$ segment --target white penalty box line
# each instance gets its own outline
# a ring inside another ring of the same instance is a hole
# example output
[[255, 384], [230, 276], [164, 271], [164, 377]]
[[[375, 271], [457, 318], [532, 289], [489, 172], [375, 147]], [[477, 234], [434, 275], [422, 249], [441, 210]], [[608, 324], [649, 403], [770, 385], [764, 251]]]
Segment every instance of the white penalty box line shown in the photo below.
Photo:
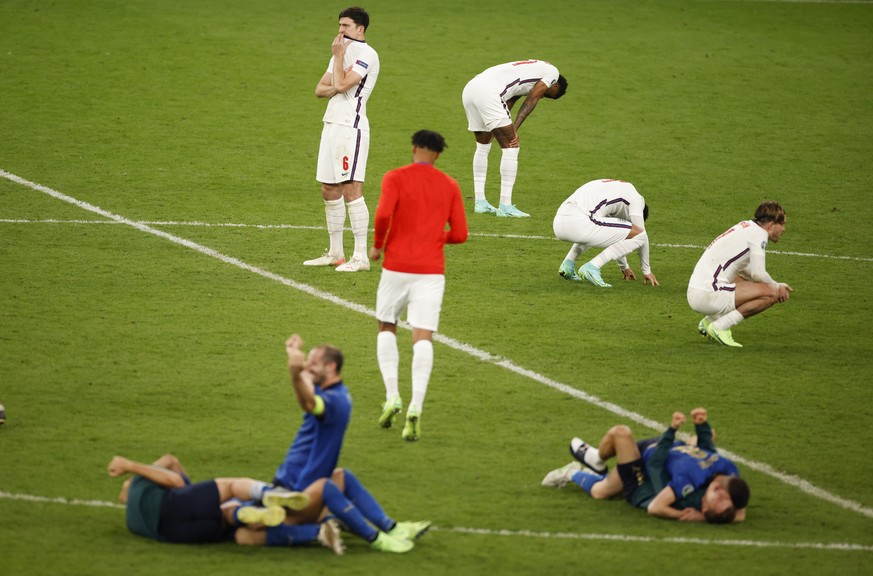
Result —
[[[873, 552], [873, 546], [853, 543], [795, 542], [675, 537], [661, 537], [600, 533], [583, 533], [493, 529], [465, 527], [449, 527], [431, 526], [430, 531], [494, 537], [513, 537], [566, 540], [602, 541], [622, 543], [642, 543], [708, 546], [719, 546], [763, 548], [808, 549], [853, 552]], [[45, 504], [55, 504], [71, 506], [81, 506], [125, 510], [124, 505], [106, 501], [96, 500], [70, 499], [59, 497], [49, 497], [0, 491], [0, 499]]]
[[[363, 305], [349, 301], [314, 287], [257, 267], [208, 247], [155, 228], [149, 225], [131, 220], [47, 187], [30, 181], [0, 169], [0, 177], [125, 225], [185, 247], [318, 298], [375, 319], [375, 311]], [[469, 355], [482, 361], [502, 367], [514, 373], [581, 400], [656, 431], [665, 429], [663, 424], [593, 395], [518, 365], [510, 360], [490, 353], [437, 332], [433, 339], [451, 348]], [[844, 509], [854, 511], [873, 519], [873, 509], [856, 502], [831, 493], [801, 478], [777, 470], [767, 464], [747, 459], [721, 448], [721, 453], [738, 463], [779, 480], [803, 492], [834, 504]], [[399, 322], [400, 326], [407, 330], [412, 329], [407, 322]]]
[[[281, 224], [221, 223], [214, 223], [195, 221], [135, 221], [136, 223], [151, 226], [180, 227], [225, 228], [247, 228], [267, 230], [293, 230], [320, 231], [327, 230], [325, 226]], [[53, 219], [22, 219], [0, 218], [0, 223], [19, 224], [69, 224], [92, 225], [109, 225], [126, 224], [126, 222], [111, 220]], [[873, 262], [873, 257], [847, 256], [790, 251], [768, 250], [767, 254], [865, 262]], [[564, 242], [554, 237], [535, 235], [525, 235], [502, 233], [479, 233], [471, 232], [470, 236], [474, 237], [542, 241]], [[663, 243], [652, 243], [652, 247], [703, 250], [706, 246], [691, 244]]]

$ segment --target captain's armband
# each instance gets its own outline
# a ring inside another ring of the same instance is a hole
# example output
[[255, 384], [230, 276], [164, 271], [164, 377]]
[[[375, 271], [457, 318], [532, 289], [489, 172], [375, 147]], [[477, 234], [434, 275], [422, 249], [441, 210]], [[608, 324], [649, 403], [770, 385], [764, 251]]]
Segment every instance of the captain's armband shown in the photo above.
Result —
[[315, 397], [313, 409], [309, 412], [316, 416], [320, 416], [324, 413], [325, 409], [325, 405], [324, 401], [320, 396], [316, 395]]

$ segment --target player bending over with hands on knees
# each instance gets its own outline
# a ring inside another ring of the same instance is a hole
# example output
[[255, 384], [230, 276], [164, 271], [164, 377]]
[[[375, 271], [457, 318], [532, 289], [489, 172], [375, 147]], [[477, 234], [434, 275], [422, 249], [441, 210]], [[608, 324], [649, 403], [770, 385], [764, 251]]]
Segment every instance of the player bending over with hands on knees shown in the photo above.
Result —
[[264, 486], [261, 492], [253, 495], [252, 499], [266, 502], [292, 491], [302, 491], [307, 498], [308, 504], [300, 510], [288, 510], [284, 523], [264, 529], [250, 528], [237, 532], [238, 543], [251, 545], [288, 546], [310, 541], [316, 536], [318, 526], [332, 513], [354, 533], [369, 542], [375, 550], [398, 553], [407, 552], [413, 547], [413, 541], [426, 532], [431, 522], [396, 522], [386, 514], [378, 503], [350, 470], [336, 467], [351, 412], [351, 397], [342, 379], [343, 353], [332, 345], [315, 346], [304, 356], [302, 338], [295, 333], [286, 342], [288, 368], [297, 403], [304, 412], [302, 423], [284, 460], [275, 473], [272, 487]]
[[[553, 220], [553, 230], [558, 240], [571, 241], [573, 245], [559, 267], [558, 274], [567, 280], [580, 281], [584, 278], [595, 285], [604, 288], [612, 287], [601, 278], [601, 268], [610, 261], [617, 261], [625, 281], [636, 280], [636, 275], [628, 265], [626, 255], [634, 250], [638, 251], [644, 284], [650, 283], [654, 286], [660, 284], [649, 267], [649, 240], [644, 222], [648, 217], [648, 207], [644, 199], [631, 183], [618, 180], [605, 179], [588, 182], [579, 188], [561, 204]], [[602, 252], [579, 268], [578, 275], [575, 266], [576, 260], [591, 247], [603, 248]]]
[[[558, 100], [567, 90], [567, 81], [551, 63], [545, 61], [530, 59], [499, 64], [486, 69], [467, 83], [462, 94], [462, 101], [468, 121], [468, 130], [472, 132], [477, 143], [473, 159], [473, 176], [476, 213], [493, 213], [500, 217], [524, 218], [530, 215], [518, 209], [512, 202], [513, 188], [517, 176], [520, 145], [518, 130], [542, 99]], [[498, 207], [494, 207], [485, 197], [485, 187], [488, 168], [488, 158], [493, 138], [496, 139], [501, 150], [500, 173], [501, 181]], [[514, 120], [510, 112], [515, 104], [522, 96], [524, 99]]]
[[706, 315], [698, 324], [699, 333], [726, 346], [743, 347], [732, 338], [731, 328], [747, 318], [764, 311], [777, 303], [786, 303], [793, 288], [787, 284], [775, 281], [767, 272], [765, 266], [765, 250], [769, 241], [778, 242], [785, 229], [786, 213], [778, 202], [766, 201], [757, 206], [753, 220], [742, 221], [723, 233], [710, 243], [696, 265], [688, 285], [687, 300], [693, 310]]
[[[717, 524], [725, 524], [743, 521], [750, 494], [748, 485], [739, 475], [738, 469], [732, 461], [718, 453], [713, 442], [713, 432], [707, 421], [707, 411], [703, 408], [696, 408], [690, 413], [696, 428], [697, 446], [675, 439], [676, 431], [687, 419], [680, 411], [673, 414], [670, 427], [659, 437], [636, 442], [629, 427], [618, 424], [609, 430], [596, 449], [578, 438], [571, 439], [570, 450], [576, 461], [549, 473], [542, 481], [542, 485], [560, 488], [571, 482], [578, 485], [595, 499], [606, 499], [622, 494], [630, 504], [658, 517], [683, 521], [704, 521]], [[617, 459], [615, 468], [609, 471], [605, 462], [613, 457]]]

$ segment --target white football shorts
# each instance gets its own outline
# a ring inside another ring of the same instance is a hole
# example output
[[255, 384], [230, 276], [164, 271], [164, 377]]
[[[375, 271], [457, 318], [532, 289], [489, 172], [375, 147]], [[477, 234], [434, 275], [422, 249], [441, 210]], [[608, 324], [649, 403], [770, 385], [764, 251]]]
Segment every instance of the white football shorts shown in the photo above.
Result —
[[735, 304], [734, 291], [726, 290], [710, 291], [689, 287], [687, 290], [687, 300], [693, 311], [710, 316], [720, 317], [735, 310]]
[[394, 324], [398, 322], [405, 309], [407, 313], [407, 322], [415, 328], [437, 331], [445, 286], [445, 276], [441, 274], [415, 274], [392, 271], [383, 268], [377, 292], [376, 316], [379, 321]]
[[574, 203], [566, 201], [559, 209], [553, 221], [553, 230], [557, 239], [591, 247], [606, 248], [626, 238], [632, 227], [631, 223], [622, 219], [609, 217], [591, 217]]
[[348, 181], [355, 181], [364, 182], [368, 156], [370, 135], [368, 130], [362, 130], [348, 126], [331, 123], [324, 123], [319, 150], [316, 180], [328, 184], [336, 184]]
[[496, 128], [511, 125], [512, 121], [509, 110], [501, 98], [484, 82], [480, 82], [475, 78], [465, 85], [462, 95], [462, 100], [468, 121], [468, 130], [475, 132], [490, 132]]

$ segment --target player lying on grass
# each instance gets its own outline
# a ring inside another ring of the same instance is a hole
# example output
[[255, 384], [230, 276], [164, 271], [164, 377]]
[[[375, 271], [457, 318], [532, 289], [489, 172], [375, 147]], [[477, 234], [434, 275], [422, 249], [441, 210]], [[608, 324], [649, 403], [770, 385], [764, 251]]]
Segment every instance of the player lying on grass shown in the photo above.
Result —
[[[285, 521], [286, 509], [301, 509], [309, 504], [309, 497], [299, 492], [276, 493], [264, 499], [264, 507], [243, 503], [264, 492], [267, 484], [250, 478], [220, 478], [192, 484], [186, 471], [177, 458], [170, 454], [166, 454], [150, 465], [141, 463], [116, 455], [108, 465], [108, 473], [113, 478], [128, 474], [132, 475], [123, 484], [118, 500], [126, 506], [126, 520], [128, 528], [133, 533], [162, 542], [179, 543], [205, 543], [233, 539], [237, 527], [245, 525], [251, 528], [280, 525]], [[309, 541], [316, 541], [336, 552], [342, 546], [337, 525], [332, 522], [311, 527]]]
[[[687, 419], [680, 411], [673, 414], [671, 425], [661, 437], [637, 442], [626, 425], [613, 426], [603, 438], [598, 448], [593, 448], [577, 437], [571, 441], [570, 449], [576, 461], [549, 473], [542, 482], [543, 486], [562, 487], [570, 482], [578, 485], [595, 499], [607, 499], [623, 493], [629, 503], [659, 517], [684, 521], [706, 521], [710, 523], [723, 524], [743, 521], [750, 493], [747, 483], [741, 478], [733, 462], [717, 453], [705, 408], [696, 408], [690, 412], [696, 428], [697, 446], [674, 439], [676, 431]], [[610, 472], [605, 464], [613, 456], [618, 465]]]
[[[295, 545], [301, 537], [301, 524], [310, 526], [302, 530], [303, 536], [312, 537], [312, 527], [326, 516], [326, 508], [338, 517], [352, 532], [370, 542], [372, 547], [381, 551], [400, 553], [409, 551], [413, 546], [413, 541], [427, 531], [431, 522], [397, 522], [385, 514], [382, 508], [350, 470], [336, 467], [351, 413], [351, 398], [341, 376], [344, 355], [338, 348], [328, 345], [314, 346], [306, 356], [302, 350], [303, 340], [295, 333], [286, 342], [289, 372], [297, 403], [304, 412], [303, 420], [284, 460], [275, 473], [273, 484], [280, 489], [304, 492], [310, 499], [309, 505], [299, 511], [290, 511], [284, 524], [263, 531], [250, 529], [237, 534], [245, 543], [253, 545]], [[285, 492], [274, 489], [266, 494]]]

